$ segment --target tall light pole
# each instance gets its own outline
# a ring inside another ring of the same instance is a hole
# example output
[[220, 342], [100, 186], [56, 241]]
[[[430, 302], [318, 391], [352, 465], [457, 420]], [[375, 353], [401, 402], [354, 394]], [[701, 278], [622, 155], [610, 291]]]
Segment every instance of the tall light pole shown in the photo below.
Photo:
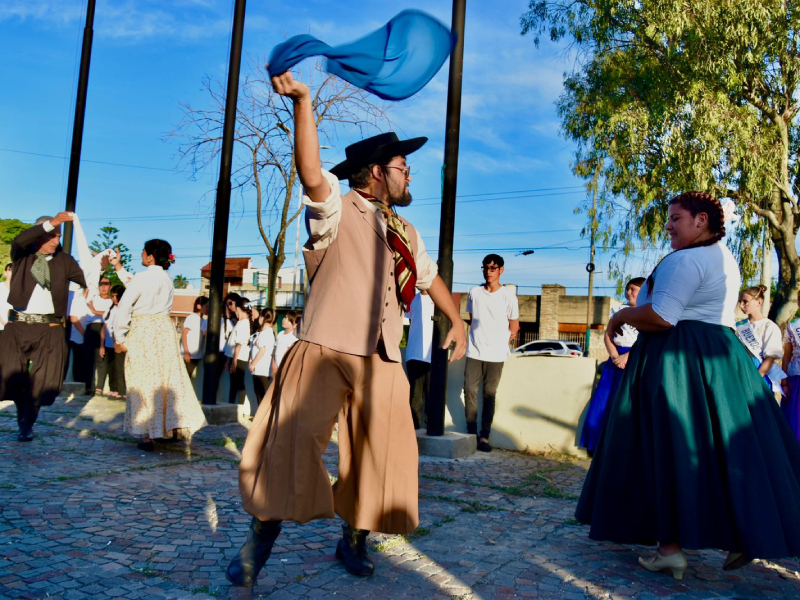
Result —
[[[460, 126], [464, 39], [464, 29], [466, 0], [453, 0], [452, 22], [451, 27], [457, 36], [456, 44], [450, 56], [446, 130], [444, 177], [442, 193], [438, 262], [439, 274], [448, 289], [452, 291], [453, 271], [453, 248]], [[446, 405], [448, 364], [449, 359], [448, 350], [441, 348], [449, 329], [447, 318], [437, 308], [434, 318], [429, 399], [427, 410], [427, 434], [433, 436], [442, 436], [444, 432], [445, 409]]]
[[235, 0], [234, 16], [227, 87], [220, 166], [220, 174], [217, 190], [213, 233], [208, 326], [206, 342], [206, 351], [204, 355], [203, 404], [215, 404], [219, 377], [217, 368], [221, 322], [221, 307], [225, 268], [231, 191], [231, 171], [239, 77], [241, 59], [246, 0]]
[[591, 327], [593, 319], [593, 282], [595, 266], [594, 264], [597, 223], [596, 215], [597, 205], [598, 184], [600, 172], [600, 167], [598, 164], [595, 169], [591, 186], [592, 196], [592, 209], [590, 215], [591, 219], [590, 240], [590, 254], [589, 261], [586, 267], [589, 275], [588, 288], [587, 322], [585, 342], [585, 355], [589, 357], [591, 338]]
[[[88, 0], [86, 18], [83, 36], [81, 60], [73, 126], [72, 142], [70, 156], [65, 210], [71, 212], [75, 211], [81, 155], [85, 113], [93, 36], [93, 23], [95, 11], [95, 0]], [[66, 253], [70, 253], [73, 234], [73, 222], [65, 222], [63, 229], [62, 245]]]

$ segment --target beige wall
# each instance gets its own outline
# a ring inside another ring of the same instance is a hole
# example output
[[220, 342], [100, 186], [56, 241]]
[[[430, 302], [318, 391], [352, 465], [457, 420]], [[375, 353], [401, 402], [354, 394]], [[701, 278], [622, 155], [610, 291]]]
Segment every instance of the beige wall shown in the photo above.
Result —
[[[565, 358], [510, 356], [505, 364], [499, 389], [490, 443], [495, 447], [516, 450], [557, 451], [584, 456], [584, 451], [576, 447], [579, 431], [591, 394], [598, 363], [591, 358]], [[465, 433], [463, 390], [465, 359], [450, 365], [448, 376], [448, 391], [446, 417], [446, 429]], [[479, 427], [480, 421], [481, 397], [479, 393]]]

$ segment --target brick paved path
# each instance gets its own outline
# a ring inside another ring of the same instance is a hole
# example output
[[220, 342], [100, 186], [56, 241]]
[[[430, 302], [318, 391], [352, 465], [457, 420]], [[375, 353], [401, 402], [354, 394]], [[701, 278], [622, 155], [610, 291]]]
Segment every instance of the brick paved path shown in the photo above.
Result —
[[[238, 452], [247, 431], [240, 425], [206, 427], [190, 445], [159, 446], [154, 454], [142, 453], [121, 431], [124, 403], [107, 399], [77, 397], [43, 410], [33, 444], [17, 444], [14, 404], [0, 402], [0, 435], [3, 457], [0, 463], [0, 598], [294, 598], [298, 597], [411, 598], [712, 598], [800, 598], [800, 564], [794, 560], [762, 562], [728, 575], [719, 569], [724, 555], [716, 551], [690, 552], [690, 566], [681, 585], [663, 574], [651, 574], [636, 566], [636, 557], [650, 549], [590, 542], [586, 529], [571, 519], [587, 463], [565, 457], [496, 452], [456, 461], [421, 459], [420, 529], [410, 536], [370, 536], [377, 574], [361, 580], [347, 574], [332, 554], [340, 534], [339, 521], [321, 521], [301, 526], [286, 524], [257, 587], [251, 591], [232, 588], [224, 578], [224, 567], [243, 541], [250, 518], [240, 510], [236, 476]], [[336, 474], [334, 441], [325, 457], [331, 473]]]

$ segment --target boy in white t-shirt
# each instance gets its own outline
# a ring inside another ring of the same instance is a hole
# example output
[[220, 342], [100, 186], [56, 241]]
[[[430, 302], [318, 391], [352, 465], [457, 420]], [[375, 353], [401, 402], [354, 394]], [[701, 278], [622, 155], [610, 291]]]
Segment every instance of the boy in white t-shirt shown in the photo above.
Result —
[[[496, 254], [489, 254], [483, 259], [482, 270], [485, 284], [471, 289], [466, 303], [471, 323], [467, 352], [464, 391], [467, 432], [478, 435], [478, 451], [491, 452], [489, 439], [495, 408], [495, 399], [505, 361], [509, 353], [509, 341], [516, 338], [519, 328], [519, 311], [517, 298], [512, 289], [503, 287], [500, 283], [500, 276], [504, 270], [504, 259]], [[477, 390], [483, 381], [483, 402], [480, 433], [477, 428]]]
[[209, 298], [204, 296], [200, 296], [194, 301], [192, 314], [188, 315], [184, 321], [181, 336], [183, 358], [190, 378], [192, 377], [200, 361], [203, 357], [205, 348], [205, 340], [207, 329], [207, 318], [209, 307]]

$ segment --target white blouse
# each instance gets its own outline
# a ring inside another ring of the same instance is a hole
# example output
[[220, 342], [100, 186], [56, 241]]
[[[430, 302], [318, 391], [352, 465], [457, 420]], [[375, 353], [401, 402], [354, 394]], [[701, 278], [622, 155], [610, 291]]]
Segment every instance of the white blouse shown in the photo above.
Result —
[[734, 328], [735, 324], [735, 310], [738, 300], [741, 278], [737, 262], [725, 244], [719, 242], [713, 245], [677, 251], [667, 255], [657, 267], [654, 274], [653, 289], [639, 296], [638, 305], [652, 304], [653, 310], [666, 321], [673, 325], [684, 320], [695, 320]]
[[142, 272], [136, 274], [126, 285], [126, 289], [119, 303], [115, 320], [114, 338], [117, 344], [123, 343], [130, 328], [131, 319], [136, 316], [144, 315], [169, 314], [173, 303], [174, 288], [172, 280], [161, 266], [152, 265]]

